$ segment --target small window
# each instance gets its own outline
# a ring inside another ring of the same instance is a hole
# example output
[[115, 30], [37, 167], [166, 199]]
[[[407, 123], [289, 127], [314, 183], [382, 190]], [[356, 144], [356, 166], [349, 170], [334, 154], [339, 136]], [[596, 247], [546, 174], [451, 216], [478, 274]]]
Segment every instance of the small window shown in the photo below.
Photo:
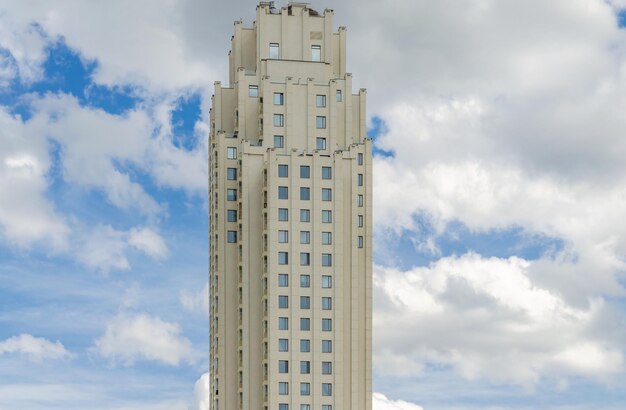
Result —
[[316, 128], [319, 129], [326, 129], [326, 117], [324, 116], [317, 116], [316, 119]]
[[300, 373], [303, 374], [310, 374], [310, 368], [311, 370], [310, 361], [301, 361], [300, 364]]
[[237, 210], [227, 210], [227, 222], [237, 222]]
[[332, 211], [330, 210], [322, 210], [322, 223], [332, 223]]
[[237, 159], [237, 148], [235, 147], [227, 147], [227, 159]]
[[310, 200], [310, 188], [306, 187], [300, 187], [300, 200]]
[[278, 264], [281, 265], [287, 265], [288, 263], [288, 252], [278, 252]]
[[305, 252], [301, 252], [300, 255], [300, 266], [309, 266], [310, 264], [310, 253]]
[[279, 186], [278, 189], [278, 199], [288, 199], [288, 187], [286, 186]]
[[322, 297], [322, 310], [332, 310], [332, 298], [330, 297]]
[[322, 362], [322, 374], [328, 375], [332, 374], [332, 362]]
[[288, 221], [288, 209], [286, 208], [278, 208], [278, 220], [281, 221]]
[[357, 164], [359, 165], [363, 165], [364, 159], [364, 157], [362, 153], [358, 153], [357, 156]]
[[342, 100], [342, 91], [340, 90], [336, 90], [336, 100], [337, 102], [341, 102]]
[[321, 60], [321, 46], [319, 45], [312, 45], [311, 48], [311, 60], [315, 62], [320, 62]]
[[272, 59], [278, 59], [279, 57], [279, 44], [277, 43], [270, 43], [269, 48], [269, 58]]
[[308, 296], [301, 296], [300, 299], [300, 309], [302, 309], [306, 310], [310, 309], [310, 297]]
[[322, 352], [325, 353], [331, 353], [332, 351], [332, 341], [330, 340], [322, 340]]
[[310, 222], [310, 210], [308, 209], [301, 209], [300, 212], [300, 222]]
[[360, 193], [357, 197], [357, 203], [358, 207], [363, 207], [363, 195], [361, 194]]
[[277, 127], [283, 127], [284, 125], [284, 118], [283, 114], [274, 114], [273, 117], [274, 126]]
[[326, 148], [326, 138], [321, 137], [317, 137], [316, 140], [316, 149], [319, 150], [325, 150]]
[[288, 177], [288, 165], [280, 164], [278, 166], [278, 176], [281, 177]]
[[301, 339], [300, 342], [300, 352], [310, 352], [310, 340], [308, 339]]
[[278, 298], [278, 307], [282, 309], [284, 309], [288, 308], [288, 296], [284, 295], [279, 295]]
[[[322, 405], [322, 406], [321, 410], [332, 410], [332, 405]], [[280, 409], [278, 410], [282, 410], [284, 409]]]
[[284, 136], [280, 135], [274, 135], [274, 147], [277, 148], [284, 148]]
[[322, 188], [322, 201], [332, 201], [332, 189], [328, 188]]
[[322, 167], [322, 179], [323, 179], [327, 180], [332, 179], [332, 168], [330, 167]]
[[289, 284], [289, 278], [288, 274], [278, 274], [278, 286], [281, 287], [287, 287]]
[[237, 180], [237, 168], [227, 168], [227, 180]]
[[310, 275], [300, 275], [300, 287], [303, 288], [309, 288], [310, 286]]
[[237, 231], [227, 231], [227, 242], [230, 243], [236, 243], [237, 241]]
[[325, 245], [331, 245], [332, 243], [332, 233], [330, 232], [322, 232], [322, 244]]
[[332, 319], [322, 319], [322, 331], [332, 331]]
[[273, 95], [273, 99], [274, 105], [278, 105], [280, 106], [284, 105], [284, 95], [283, 93], [275, 92]]
[[[285, 403], [280, 403], [278, 409], [279, 410], [289, 410], [289, 405]], [[322, 409], [325, 410], [333, 410], [330, 408], [326, 409]], [[216, 402], [217, 404], [217, 400], [216, 398]], [[217, 408], [217, 405], [216, 406]]]
[[358, 186], [363, 186], [363, 174], [358, 174], [357, 176], [357, 180]]
[[[279, 382], [279, 395], [288, 395], [289, 393], [289, 386], [288, 382]], [[288, 407], [285, 407], [285, 409], [288, 409]]]
[[324, 254], [326, 253], [322, 254], [322, 266], [332, 266], [332, 254]]
[[286, 230], [279, 230], [278, 233], [278, 242], [281, 243], [288, 243], [288, 231]]
[[310, 231], [300, 231], [300, 243], [303, 244], [310, 244]]
[[235, 189], [229, 189], [231, 188], [227, 189], [227, 200], [230, 201], [236, 201], [237, 199], [237, 190]]
[[358, 248], [363, 248], [364, 246], [364, 237], [362, 236], [358, 236]]
[[309, 396], [310, 394], [310, 383], [306, 382], [302, 382], [301, 384], [300, 382], [300, 392], [301, 396]]
[[259, 95], [259, 90], [257, 85], [250, 85], [249, 88], [249, 96], [252, 97], [258, 97]]
[[326, 107], [326, 96], [324, 95], [316, 95], [316, 107], [321, 108]]
[[309, 404], [301, 404], [300, 406], [300, 410], [311, 410], [311, 408]]
[[303, 166], [300, 166], [300, 178], [307, 179], [311, 178], [310, 177], [310, 167], [305, 165], [301, 165]]
[[287, 339], [279, 339], [278, 342], [278, 350], [281, 352], [288, 352], [289, 350], [289, 340]]
[[322, 396], [332, 396], [332, 384], [330, 383], [322, 383]]
[[332, 288], [332, 277], [328, 275], [322, 275], [322, 288]]
[[288, 363], [290, 363], [286, 360], [279, 360], [279, 373], [288, 373], [289, 371], [289, 367]]
[[300, 321], [300, 330], [303, 331], [309, 331], [310, 329], [310, 318], [301, 318]]
[[288, 330], [288, 318], [286, 317], [279, 317], [278, 320], [279, 318], [278, 322], [279, 330]]
[[363, 227], [364, 225], [364, 220], [363, 215], [358, 215], [358, 227]]

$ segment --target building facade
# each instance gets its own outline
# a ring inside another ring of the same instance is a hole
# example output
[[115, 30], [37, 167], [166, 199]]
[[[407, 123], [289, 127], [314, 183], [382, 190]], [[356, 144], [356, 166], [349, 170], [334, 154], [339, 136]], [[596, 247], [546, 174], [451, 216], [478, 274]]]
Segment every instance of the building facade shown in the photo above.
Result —
[[318, 13], [305, 3], [291, 3], [279, 9], [264, 1], [257, 6], [256, 22], [249, 28], [235, 21], [230, 58], [229, 86], [216, 82], [212, 102], [209, 152], [210, 284], [210, 347], [211, 403], [213, 410], [371, 410], [372, 254], [372, 142], [366, 137], [365, 90], [352, 94], [352, 75], [346, 72], [346, 28], [333, 29], [333, 10]]

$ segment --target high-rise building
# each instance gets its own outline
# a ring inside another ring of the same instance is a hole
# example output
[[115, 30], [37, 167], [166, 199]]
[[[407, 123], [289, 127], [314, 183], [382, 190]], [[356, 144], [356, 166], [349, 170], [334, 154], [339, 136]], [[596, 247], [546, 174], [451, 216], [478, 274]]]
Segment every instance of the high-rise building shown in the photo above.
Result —
[[210, 246], [210, 347], [211, 403], [213, 410], [371, 410], [372, 255], [372, 165], [371, 142], [366, 136], [365, 90], [352, 94], [352, 75], [346, 72], [346, 28], [333, 32], [333, 10], [318, 13], [306, 3], [291, 3], [279, 9], [267, 1], [258, 4], [255, 23], [249, 28], [235, 21], [229, 60], [229, 87], [216, 81], [211, 113], [209, 186]]

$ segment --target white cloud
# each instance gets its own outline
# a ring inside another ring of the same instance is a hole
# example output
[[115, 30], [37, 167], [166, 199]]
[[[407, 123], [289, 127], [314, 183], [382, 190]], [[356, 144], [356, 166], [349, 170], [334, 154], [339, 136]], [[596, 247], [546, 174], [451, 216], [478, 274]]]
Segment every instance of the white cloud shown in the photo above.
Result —
[[189, 410], [210, 410], [210, 374], [207, 372], [202, 375], [196, 382], [194, 386], [194, 396], [193, 403]]
[[205, 313], [207, 316], [209, 312], [209, 287], [208, 282], [201, 290], [193, 292], [188, 291], [184, 290], [180, 292], [180, 301], [184, 308], [192, 312], [200, 312]]
[[374, 393], [372, 406], [373, 410], [423, 410], [422, 407], [415, 404], [400, 400], [392, 400], [388, 398], [382, 393]]
[[142, 251], [148, 255], [158, 260], [161, 260], [167, 257], [168, 253], [168, 249], [162, 237], [155, 231], [149, 228], [134, 228], [129, 231], [128, 238], [128, 243], [134, 247]]
[[0, 342], [0, 355], [5, 354], [18, 353], [28, 357], [31, 361], [38, 362], [48, 360], [67, 359], [72, 355], [68, 352], [60, 341], [53, 342], [43, 338], [33, 336], [29, 334], [20, 334], [22, 335], [12, 337]]
[[113, 361], [119, 361], [128, 366], [133, 364], [137, 360], [150, 360], [173, 366], [177, 366], [182, 362], [194, 363], [197, 355], [188, 339], [181, 334], [182, 330], [178, 324], [164, 321], [158, 317], [142, 314], [131, 315], [121, 314], [109, 321], [103, 336], [95, 341], [95, 351], [102, 356]]

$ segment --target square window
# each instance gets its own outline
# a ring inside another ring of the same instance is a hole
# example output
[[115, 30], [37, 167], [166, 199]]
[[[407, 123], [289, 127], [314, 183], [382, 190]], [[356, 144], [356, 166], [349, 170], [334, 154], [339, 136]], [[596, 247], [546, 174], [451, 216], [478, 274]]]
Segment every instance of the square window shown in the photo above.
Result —
[[281, 265], [287, 265], [288, 263], [288, 252], [278, 252], [278, 264]]
[[274, 147], [277, 148], [284, 148], [284, 137], [281, 135], [274, 135]]
[[301, 361], [300, 364], [300, 373], [303, 374], [310, 374], [310, 370], [311, 366], [310, 365], [310, 361]]
[[288, 231], [286, 230], [279, 230], [278, 233], [278, 242], [281, 243], [288, 243]]
[[363, 186], [363, 174], [358, 174], [357, 177], [357, 182], [358, 186]]
[[333, 255], [324, 253], [323, 255], [322, 253], [322, 266], [332, 266], [332, 256]]
[[364, 220], [363, 215], [358, 215], [358, 227], [363, 227], [364, 225]]
[[330, 383], [322, 383], [322, 396], [332, 396], [332, 384]]
[[237, 231], [227, 231], [227, 242], [230, 243], [236, 243], [237, 241]]
[[363, 248], [364, 246], [364, 237], [362, 236], [358, 236], [358, 248]]
[[310, 200], [310, 188], [306, 187], [300, 187], [300, 200]]
[[279, 186], [278, 189], [278, 199], [288, 199], [288, 187], [286, 186]]
[[288, 352], [289, 350], [289, 340], [287, 339], [279, 339], [278, 342], [278, 350], [281, 352]]
[[357, 197], [357, 203], [358, 207], [363, 207], [363, 203], [364, 201], [362, 193], [361, 195], [360, 193]]
[[342, 91], [340, 90], [336, 90], [336, 100], [337, 102], [341, 102], [342, 100]]
[[332, 351], [332, 341], [330, 340], [322, 340], [322, 353], [331, 353]]
[[283, 164], [279, 164], [278, 167], [278, 176], [281, 177], [288, 177], [288, 165]]
[[300, 321], [300, 330], [303, 331], [309, 331], [310, 329], [310, 318], [301, 318]]
[[310, 275], [300, 275], [300, 287], [303, 288], [309, 288], [310, 286]]
[[288, 330], [288, 318], [286, 317], [280, 317], [279, 316], [278, 321], [279, 330]]
[[363, 165], [364, 159], [364, 157], [362, 153], [358, 153], [357, 156], [357, 164], [359, 165]]
[[326, 129], [326, 117], [324, 116], [316, 116], [316, 128], [319, 129]]
[[236, 201], [237, 199], [237, 190], [235, 189], [229, 189], [231, 188], [227, 189], [227, 200], [230, 201]]
[[310, 297], [308, 296], [300, 296], [300, 309], [304, 309], [306, 310], [310, 309]]
[[235, 147], [227, 147], [227, 159], [237, 159], [237, 148]]
[[326, 138], [321, 137], [317, 137], [316, 140], [316, 149], [319, 150], [325, 150], [326, 148]]
[[288, 382], [279, 382], [279, 395], [288, 395], [289, 393], [289, 386]]
[[273, 116], [273, 120], [274, 126], [279, 127], [283, 127], [284, 125], [284, 118], [283, 114], [274, 114]]
[[322, 278], [322, 288], [332, 288], [332, 277], [328, 275], [323, 275]]
[[250, 85], [249, 88], [249, 96], [252, 97], [258, 97], [259, 95], [259, 90], [257, 85]]
[[332, 308], [332, 298], [330, 297], [322, 297], [322, 310], [331, 310]]
[[303, 396], [309, 396], [310, 394], [310, 383], [303, 382], [301, 383], [300, 384], [300, 394]]
[[300, 222], [310, 222], [310, 210], [308, 209], [301, 209], [300, 212]]
[[236, 180], [237, 178], [237, 168], [227, 168], [227, 180]]
[[303, 244], [310, 244], [310, 231], [300, 231], [300, 243]]
[[237, 210], [227, 210], [227, 222], [237, 222]]
[[322, 374], [328, 375], [332, 374], [332, 362], [322, 362]]
[[322, 201], [331, 201], [332, 199], [332, 189], [328, 188], [322, 188]]
[[279, 44], [277, 43], [270, 43], [269, 46], [269, 58], [272, 59], [278, 59], [279, 57]]
[[288, 308], [288, 296], [284, 295], [279, 295], [278, 298], [278, 307], [282, 309], [284, 309]]
[[322, 331], [332, 331], [332, 319], [322, 319]]
[[326, 107], [326, 96], [324, 95], [316, 95], [316, 107], [321, 108]]
[[325, 245], [331, 245], [332, 243], [332, 233], [330, 232], [322, 232], [322, 244]]
[[332, 221], [332, 211], [330, 210], [322, 210], [322, 223], [331, 223]]
[[305, 252], [301, 252], [300, 255], [300, 266], [309, 266], [310, 264], [310, 253]]
[[284, 94], [279, 92], [274, 92], [273, 97], [273, 98], [274, 105], [280, 105], [280, 106], [284, 105]]
[[324, 179], [328, 180], [332, 178], [332, 168], [330, 167], [322, 167], [322, 179]]
[[310, 178], [310, 167], [305, 165], [301, 165], [300, 168], [300, 178], [302, 178], [306, 179]]
[[288, 221], [288, 209], [286, 208], [278, 208], [278, 220], [281, 221]]
[[308, 339], [300, 339], [300, 352], [310, 352], [310, 340]]
[[289, 278], [288, 274], [278, 274], [278, 286], [281, 287], [287, 287], [289, 284]]

